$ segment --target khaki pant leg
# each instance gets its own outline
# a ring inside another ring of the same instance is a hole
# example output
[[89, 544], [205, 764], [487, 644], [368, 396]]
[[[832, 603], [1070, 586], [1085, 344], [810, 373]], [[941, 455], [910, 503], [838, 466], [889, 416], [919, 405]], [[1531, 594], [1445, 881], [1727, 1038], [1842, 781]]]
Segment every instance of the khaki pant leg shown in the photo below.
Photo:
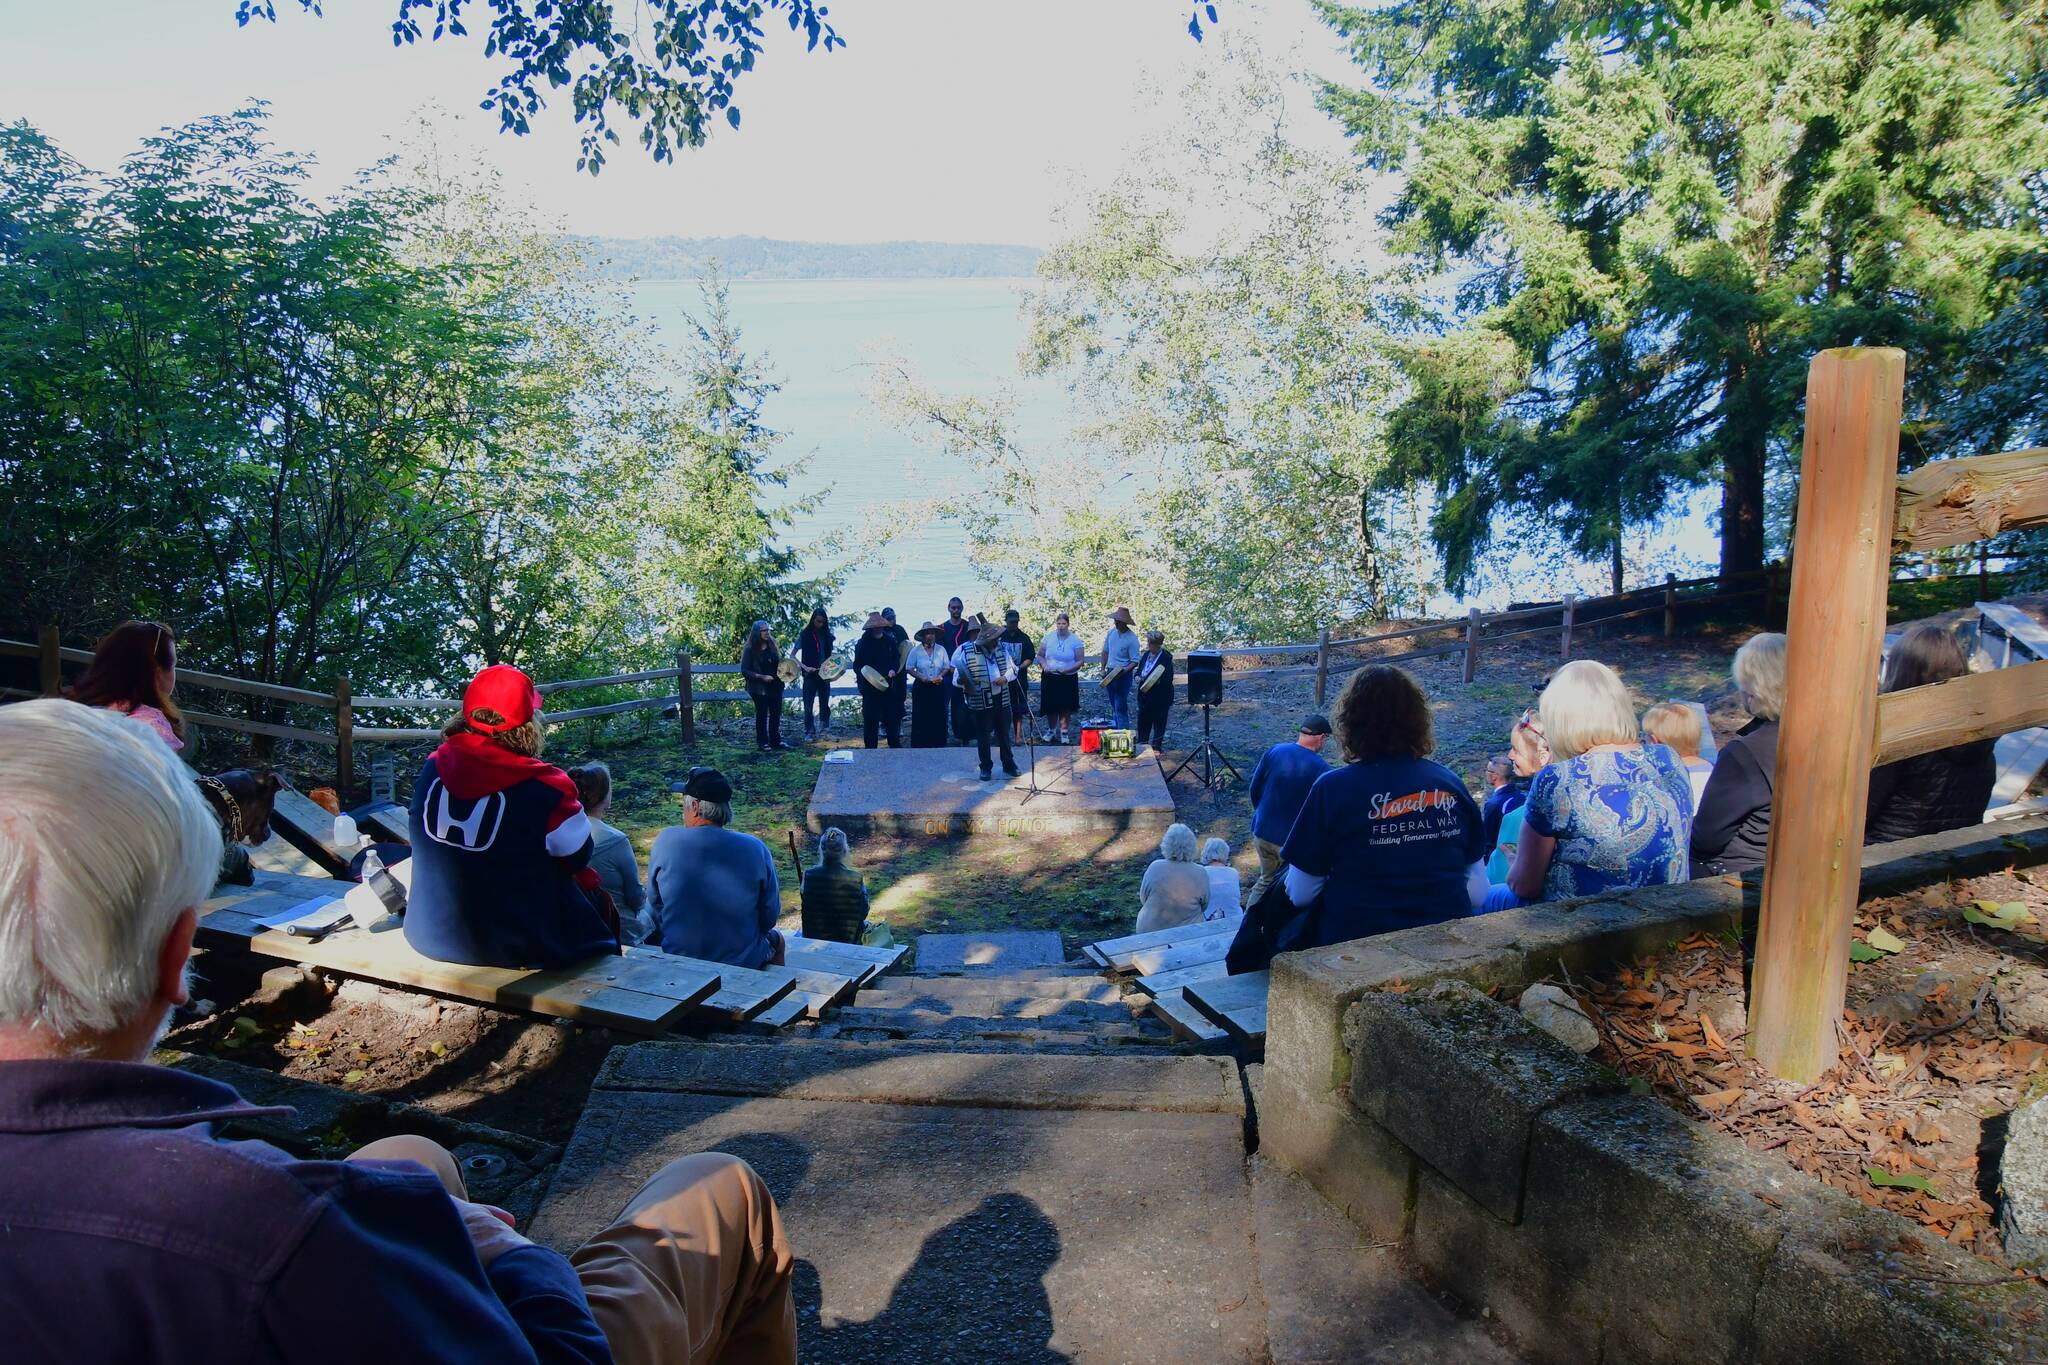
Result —
[[1243, 899], [1244, 906], [1248, 909], [1258, 901], [1274, 880], [1278, 878], [1284, 866], [1281, 857], [1281, 845], [1253, 836], [1252, 843], [1260, 864], [1260, 875]]
[[446, 1148], [430, 1139], [416, 1135], [402, 1134], [375, 1140], [349, 1154], [346, 1160], [409, 1161], [424, 1166], [436, 1176], [454, 1198], [467, 1200], [466, 1187], [460, 1175], [456, 1161]]
[[791, 1286], [793, 1260], [773, 1199], [757, 1174], [742, 1160], [717, 1152], [681, 1158], [662, 1169], [633, 1197], [617, 1221], [571, 1255], [594, 1315], [620, 1365], [707, 1365], [715, 1361], [788, 1363], [796, 1360], [796, 1328]]

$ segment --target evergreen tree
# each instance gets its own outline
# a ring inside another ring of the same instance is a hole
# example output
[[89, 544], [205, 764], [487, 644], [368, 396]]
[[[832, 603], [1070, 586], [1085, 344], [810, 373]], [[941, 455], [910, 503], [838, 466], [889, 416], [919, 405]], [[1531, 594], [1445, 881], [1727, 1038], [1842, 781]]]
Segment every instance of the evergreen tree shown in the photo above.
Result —
[[1641, 6], [1582, 0], [1540, 6], [1520, 0], [1401, 0], [1374, 10], [1317, 0], [1374, 83], [1367, 89], [1326, 88], [1324, 99], [1372, 166], [1405, 172], [1405, 188], [1388, 215], [1396, 250], [1438, 290], [1437, 324], [1402, 355], [1410, 392], [1390, 423], [1393, 479], [1432, 478], [1443, 493], [1433, 527], [1453, 587], [1466, 581], [1500, 511], [1529, 508], [1566, 530], [1582, 555], [1611, 554], [1626, 526], [1659, 515], [1682, 490], [1720, 483], [1723, 573], [1759, 567], [1764, 551], [1767, 465], [1795, 451], [1805, 366], [1822, 347], [1876, 343], [1907, 348], [1918, 411], [1940, 402], [1967, 339], [2016, 293], [2004, 265], [2042, 244], [2048, 129], [2037, 5], [1975, 0], [1939, 10], [1898, 0]]

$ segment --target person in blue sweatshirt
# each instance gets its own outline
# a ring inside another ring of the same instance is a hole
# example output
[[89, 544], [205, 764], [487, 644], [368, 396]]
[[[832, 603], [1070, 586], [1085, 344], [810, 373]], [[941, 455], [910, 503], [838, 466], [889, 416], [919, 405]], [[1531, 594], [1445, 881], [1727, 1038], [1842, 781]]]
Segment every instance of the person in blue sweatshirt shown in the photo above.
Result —
[[444, 741], [428, 758], [415, 782], [410, 805], [414, 868], [404, 923], [405, 938], [416, 951], [434, 960], [481, 966], [553, 968], [619, 952], [618, 926], [599, 907], [607, 904], [590, 863], [594, 834], [573, 781], [560, 769], [542, 761], [541, 700], [524, 672], [502, 663], [482, 669], [464, 692], [462, 713], [446, 727]]
[[1328, 719], [1320, 714], [1311, 714], [1302, 721], [1296, 739], [1270, 747], [1256, 765], [1249, 788], [1254, 810], [1251, 842], [1260, 862], [1260, 875], [1242, 902], [1247, 907], [1255, 905], [1282, 870], [1281, 850], [1313, 783], [1331, 768], [1321, 753], [1333, 729]]

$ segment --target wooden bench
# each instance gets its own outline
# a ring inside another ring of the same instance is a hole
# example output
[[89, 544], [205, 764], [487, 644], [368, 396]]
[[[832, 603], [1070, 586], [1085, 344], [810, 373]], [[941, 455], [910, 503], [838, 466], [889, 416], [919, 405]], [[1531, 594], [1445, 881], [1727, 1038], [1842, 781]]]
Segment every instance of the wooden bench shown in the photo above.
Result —
[[842, 975], [856, 976], [856, 985], [865, 986], [876, 977], [896, 967], [908, 952], [908, 944], [900, 944], [886, 948], [807, 938], [799, 932], [785, 933], [785, 957], [788, 965], [828, 971]]
[[1261, 971], [1197, 982], [1183, 988], [1184, 1000], [1199, 1013], [1240, 1043], [1262, 1045], [1266, 1033], [1269, 972]]
[[281, 784], [275, 795], [271, 822], [274, 833], [322, 869], [336, 875], [345, 874], [356, 850], [340, 848], [334, 838], [334, 816], [292, 787]]
[[1088, 957], [1111, 973], [1147, 976], [1224, 959], [1242, 917], [1238, 915], [1103, 941], [1083, 947]]
[[2005, 603], [1978, 602], [1980, 641], [1986, 635], [2003, 639], [2004, 645], [1999, 662], [2001, 668], [2015, 663], [2013, 656], [2016, 649], [2025, 653], [2017, 662], [2048, 660], [2048, 630], [2026, 612]]
[[[775, 967], [755, 972], [639, 948], [565, 968], [542, 971], [444, 964], [417, 953], [396, 928], [375, 933], [348, 927], [315, 940], [264, 927], [257, 920], [310, 899], [344, 894], [350, 883], [265, 873], [249, 888], [225, 888], [201, 907], [200, 941], [208, 947], [233, 947], [380, 983], [429, 991], [493, 1007], [571, 1019], [643, 1034], [663, 1034], [697, 1008], [737, 1021], [757, 1020], [801, 989], [805, 1013], [851, 992], [851, 978]], [[797, 1015], [779, 1011], [784, 1022]]]

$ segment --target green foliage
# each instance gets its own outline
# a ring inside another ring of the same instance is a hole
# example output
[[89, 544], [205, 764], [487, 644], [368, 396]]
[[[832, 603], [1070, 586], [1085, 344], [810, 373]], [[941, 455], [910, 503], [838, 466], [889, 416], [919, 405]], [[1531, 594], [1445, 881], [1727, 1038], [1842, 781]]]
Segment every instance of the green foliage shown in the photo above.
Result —
[[1928, 415], [1949, 399], [1975, 333], [2015, 302], [2019, 286], [2004, 267], [2041, 246], [2048, 133], [2035, 6], [1976, 0], [1939, 13], [1889, 0], [1847, 0], [1824, 7], [1772, 4], [1621, 6], [1591, 0], [1537, 7], [1501, 0], [1451, 6], [1408, 0], [1369, 10], [1318, 0], [1374, 84], [1323, 93], [1369, 165], [1404, 172], [1405, 189], [1387, 216], [1396, 246], [1435, 301], [1433, 324], [1402, 351], [1411, 392], [1390, 423], [1396, 477], [1432, 479], [1442, 494], [1432, 526], [1452, 584], [1464, 584], [1502, 509], [1534, 508], [1594, 556], [1693, 486], [1722, 485], [1723, 570], [1754, 568], [1764, 557], [1767, 465], [1794, 458], [1806, 364], [1814, 350], [1842, 344], [1899, 344], [1912, 356], [1912, 411]]
[[[763, 12], [785, 16], [790, 30], [804, 33], [807, 48], [845, 46], [825, 19], [826, 6], [806, 0], [637, 0], [623, 15], [611, 0], [454, 0], [397, 0], [394, 44], [417, 43], [426, 32], [416, 11], [432, 12], [431, 40], [468, 35], [463, 12], [479, 8], [489, 12], [485, 54], [507, 68], [481, 106], [498, 111], [503, 131], [524, 135], [545, 101], [542, 90], [568, 87], [577, 124], [587, 124], [576, 168], [596, 174], [605, 162], [605, 146], [621, 141], [609, 118], [615, 107], [641, 123], [640, 142], [656, 162], [672, 159], [676, 148], [702, 145], [716, 116], [738, 129], [741, 114], [733, 99], [740, 76], [753, 70], [764, 47]], [[253, 17], [275, 22], [275, 0], [236, 0], [236, 21], [245, 27]], [[322, 0], [298, 0], [303, 10], [319, 16]]]

